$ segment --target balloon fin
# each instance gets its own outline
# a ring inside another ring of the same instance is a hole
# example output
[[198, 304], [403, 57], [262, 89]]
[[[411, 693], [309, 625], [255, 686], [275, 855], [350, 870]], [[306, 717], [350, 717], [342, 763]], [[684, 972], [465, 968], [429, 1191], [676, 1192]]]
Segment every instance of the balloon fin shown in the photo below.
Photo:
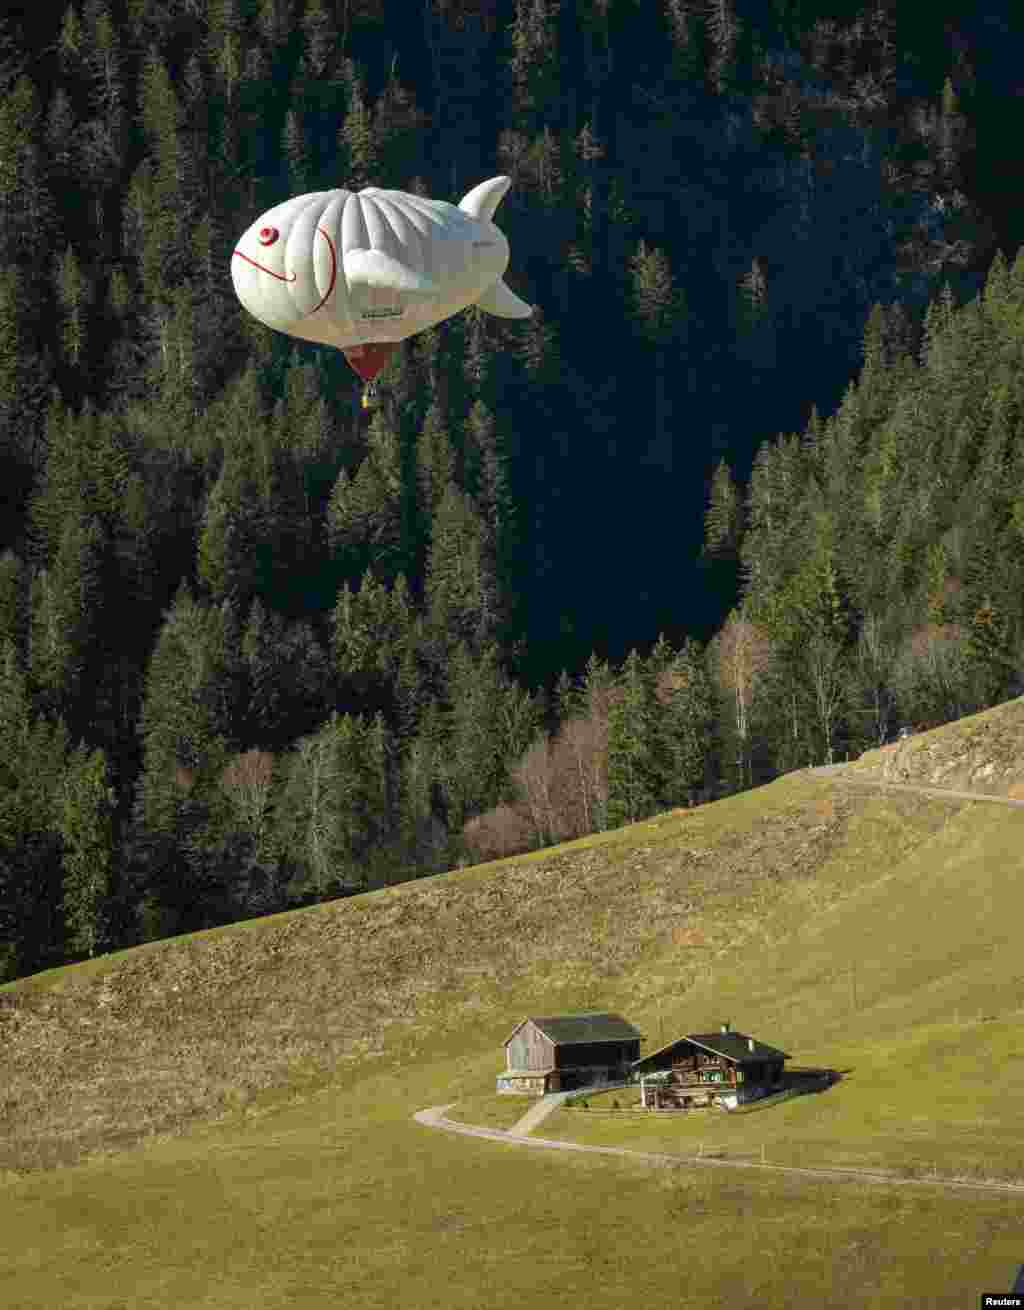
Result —
[[506, 176], [499, 176], [480, 183], [469, 191], [459, 203], [458, 208], [473, 217], [491, 220], [498, 205], [511, 185], [511, 179]]
[[348, 283], [377, 289], [390, 290], [404, 295], [429, 297], [437, 293], [438, 287], [430, 278], [407, 265], [380, 251], [365, 249], [354, 249], [346, 253], [343, 260], [345, 276]]
[[517, 296], [500, 278], [475, 302], [479, 307], [490, 314], [507, 318], [524, 318], [532, 315], [533, 308]]

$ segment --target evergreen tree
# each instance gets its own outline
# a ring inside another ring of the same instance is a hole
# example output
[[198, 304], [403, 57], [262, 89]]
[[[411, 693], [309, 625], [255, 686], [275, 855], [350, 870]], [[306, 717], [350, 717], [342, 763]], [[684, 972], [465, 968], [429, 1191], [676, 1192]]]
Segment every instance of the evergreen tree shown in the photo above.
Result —
[[14, 551], [8, 549], [0, 552], [0, 643], [11, 641], [18, 669], [23, 672], [26, 667], [28, 654], [30, 573], [24, 562]]
[[57, 294], [64, 313], [62, 328], [62, 344], [66, 358], [71, 365], [77, 367], [87, 348], [87, 310], [89, 298], [89, 287], [70, 242], [59, 265], [57, 277]]
[[345, 583], [333, 612], [332, 655], [336, 672], [346, 686], [362, 701], [369, 697], [376, 699], [394, 687], [403, 660], [409, 648], [414, 617], [404, 576], [400, 573], [390, 593], [367, 569], [356, 592]]
[[427, 564], [425, 596], [428, 616], [434, 631], [450, 647], [463, 641], [473, 649], [479, 649], [495, 635], [502, 617], [496, 583], [485, 552], [481, 522], [468, 498], [450, 483], [436, 510]]
[[389, 184], [401, 188], [407, 185], [415, 173], [422, 148], [426, 117], [417, 107], [413, 95], [396, 78], [393, 63], [391, 74], [375, 106], [373, 114], [373, 138], [381, 175], [389, 179]]
[[286, 113], [282, 139], [282, 151], [287, 161], [290, 189], [296, 194], [304, 194], [308, 188], [310, 171], [310, 152], [306, 141], [301, 117], [297, 111], [290, 110]]
[[879, 614], [869, 613], [864, 618], [858, 634], [855, 669], [857, 674], [851, 686], [853, 702], [848, 708], [854, 723], [852, 739], [855, 745], [859, 739], [873, 746], [883, 746], [888, 739], [895, 709], [895, 696], [893, 688], [893, 671], [897, 652], [892, 632], [887, 631]]
[[241, 653], [244, 663], [246, 698], [239, 708], [236, 733], [239, 738], [258, 746], [280, 749], [323, 721], [330, 707], [331, 676], [326, 656], [307, 623], [287, 624], [280, 614], [268, 612], [258, 598], [254, 601], [241, 643]]
[[111, 818], [117, 795], [108, 784], [106, 759], [102, 750], [88, 751], [82, 742], [68, 761], [59, 792], [58, 829], [63, 843], [64, 894], [62, 902], [69, 950], [92, 957], [108, 938], [104, 916], [105, 902], [110, 886], [113, 839]]
[[3, 761], [0, 765], [0, 970], [7, 976], [18, 977], [63, 961], [64, 927], [60, 915], [62, 867], [61, 844], [57, 829], [58, 784], [63, 775], [68, 738], [62, 721], [52, 723], [42, 717], [31, 723], [25, 684], [18, 674], [11, 643], [0, 646], [0, 744], [3, 748]]
[[657, 647], [647, 663], [653, 679], [656, 698], [649, 765], [658, 808], [669, 808], [681, 806], [704, 784], [710, 770], [714, 711], [712, 692], [701, 647], [688, 639], [682, 650], [674, 655], [668, 647], [663, 652]]
[[709, 0], [707, 8], [707, 31], [711, 48], [711, 57], [708, 69], [709, 82], [719, 96], [733, 87], [736, 80], [736, 55], [741, 29], [732, 0]]
[[204, 607], [194, 600], [186, 583], [182, 583], [159, 633], [147, 673], [139, 730], [144, 750], [145, 771], [141, 781], [142, 817], [148, 829], [172, 831], [184, 797], [196, 795], [200, 768], [209, 759], [209, 775], [215, 783], [228, 743], [227, 709], [230, 704], [229, 683], [225, 675], [223, 615], [220, 609]]
[[673, 454], [668, 427], [670, 419], [667, 380], [668, 356], [673, 343], [679, 340], [683, 331], [686, 308], [685, 295], [675, 287], [670, 262], [662, 250], [650, 249], [642, 239], [631, 262], [632, 278], [632, 311], [642, 339], [652, 348], [654, 385], [653, 437], [648, 458], [660, 468], [671, 470]]
[[383, 181], [380, 159], [373, 127], [372, 113], [367, 103], [364, 87], [349, 60], [345, 60], [348, 104], [343, 122], [339, 130], [337, 143], [348, 163], [346, 171], [351, 189], [356, 191]]
[[387, 773], [387, 737], [382, 721], [335, 714], [315, 736], [302, 739], [292, 759], [288, 781], [281, 799], [277, 839], [284, 849], [299, 853], [303, 868], [292, 894], [322, 899], [364, 888], [371, 880], [371, 870], [377, 867], [390, 830]]
[[705, 516], [705, 537], [703, 553], [712, 556], [734, 556], [738, 553], [741, 534], [740, 508], [738, 491], [732, 477], [732, 471], [722, 458], [716, 467], [711, 483], [710, 504]]
[[561, 93], [557, 20], [558, 6], [553, 0], [516, 0], [515, 19], [509, 30], [512, 49], [509, 70], [511, 85], [510, 107], [514, 115], [513, 121], [531, 126], [538, 124], [543, 117], [560, 124], [561, 116], [559, 105]]
[[449, 845], [446, 828], [441, 817], [443, 810], [441, 755], [444, 749], [444, 731], [437, 702], [429, 702], [424, 709], [416, 735], [408, 743], [403, 753], [400, 771], [397, 829], [406, 876], [415, 876], [437, 872], [444, 868]]
[[695, 11], [696, 7], [691, 0], [665, 0], [665, 6], [671, 40], [672, 62], [672, 72], [675, 79], [682, 83], [694, 82], [704, 74], [703, 46], [704, 28], [700, 17]]
[[492, 807], [498, 800], [506, 781], [508, 765], [525, 751], [539, 723], [539, 707], [509, 680], [501, 668], [495, 646], [489, 645], [476, 657], [464, 642], [454, 648], [447, 666], [449, 708], [445, 748], [438, 760], [450, 834], [460, 833], [467, 819]]
[[653, 745], [655, 732], [654, 690], [649, 675], [636, 651], [632, 649], [619, 674], [608, 708], [608, 791], [607, 814], [609, 827], [618, 827], [647, 817], [654, 812], [657, 802], [657, 786]]
[[354, 478], [344, 469], [339, 472], [327, 509], [327, 538], [332, 553], [344, 566], [347, 573], [359, 576], [370, 566], [381, 576], [391, 579], [405, 568], [411, 544], [403, 540], [403, 474], [397, 435], [379, 411], [370, 424], [369, 449]]

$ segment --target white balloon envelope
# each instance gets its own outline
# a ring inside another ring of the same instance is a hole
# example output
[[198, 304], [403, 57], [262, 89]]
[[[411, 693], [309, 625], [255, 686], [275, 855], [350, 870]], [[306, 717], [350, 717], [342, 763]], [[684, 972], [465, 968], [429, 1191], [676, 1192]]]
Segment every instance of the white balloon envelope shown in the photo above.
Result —
[[364, 381], [370, 382], [385, 365], [398, 342], [457, 313], [472, 304], [500, 317], [523, 318], [534, 312], [501, 280], [509, 262], [509, 243], [491, 218], [510, 185], [510, 178], [501, 175], [477, 185], [456, 206], [399, 191], [369, 188], [356, 192], [340, 189], [297, 196], [267, 211], [243, 234], [232, 255], [232, 281], [244, 308], [265, 325], [294, 337], [339, 348]]

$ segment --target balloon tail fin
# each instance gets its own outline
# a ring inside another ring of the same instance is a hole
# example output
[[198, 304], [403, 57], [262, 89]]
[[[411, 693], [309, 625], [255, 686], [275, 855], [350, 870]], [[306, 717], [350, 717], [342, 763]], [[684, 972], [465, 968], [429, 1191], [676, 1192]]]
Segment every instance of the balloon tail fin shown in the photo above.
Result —
[[533, 308], [520, 299], [500, 278], [476, 302], [479, 307], [490, 314], [507, 318], [524, 318], [532, 315]]

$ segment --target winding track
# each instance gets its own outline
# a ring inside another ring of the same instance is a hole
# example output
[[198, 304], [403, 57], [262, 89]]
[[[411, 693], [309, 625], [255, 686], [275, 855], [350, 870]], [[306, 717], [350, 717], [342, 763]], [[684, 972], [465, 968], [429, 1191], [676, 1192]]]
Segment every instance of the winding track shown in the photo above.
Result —
[[[510, 1131], [464, 1124], [446, 1118], [445, 1112], [454, 1102], [414, 1112], [413, 1119], [422, 1125], [460, 1134], [523, 1146], [621, 1156], [657, 1167], [680, 1167], [684, 1165], [759, 1170], [834, 1181], [871, 1182], [887, 1185], [933, 1186], [1010, 1194], [1024, 1194], [1024, 1184], [970, 1181], [944, 1177], [905, 1178], [882, 1171], [863, 1171], [852, 1169], [816, 1169], [705, 1157], [688, 1157], [616, 1147], [596, 1146], [530, 1136], [528, 1132], [554, 1109], [562, 1096], [539, 1102]], [[1018, 807], [1024, 806], [1024, 800], [939, 788], [929, 788], [850, 776], [848, 771], [842, 780], [852, 784], [915, 792], [934, 797], [993, 802]], [[815, 775], [832, 777], [847, 765], [809, 767], [808, 772]]]
[[[912, 784], [896, 783], [855, 776], [847, 772], [841, 780], [852, 785], [881, 787], [886, 789], [915, 792], [933, 797], [998, 803], [1019, 807], [1024, 806], [1024, 800], [945, 788], [923, 787]], [[847, 764], [836, 764], [829, 766], [815, 766], [804, 771], [813, 775], [835, 777], [837, 772], [848, 768]]]
[[881, 1171], [862, 1171], [851, 1169], [815, 1169], [706, 1157], [690, 1157], [641, 1151], [619, 1147], [596, 1146], [529, 1136], [504, 1130], [464, 1124], [448, 1119], [444, 1113], [454, 1102], [414, 1112], [413, 1119], [422, 1125], [460, 1134], [523, 1146], [619, 1156], [658, 1167], [680, 1167], [686, 1165], [759, 1170], [833, 1181], [868, 1182], [891, 1185], [939, 1186], [948, 1189], [963, 1189], [1019, 1195], [1024, 1194], [1024, 1184], [969, 1181], [936, 1176], [923, 1178], [904, 1178]]

